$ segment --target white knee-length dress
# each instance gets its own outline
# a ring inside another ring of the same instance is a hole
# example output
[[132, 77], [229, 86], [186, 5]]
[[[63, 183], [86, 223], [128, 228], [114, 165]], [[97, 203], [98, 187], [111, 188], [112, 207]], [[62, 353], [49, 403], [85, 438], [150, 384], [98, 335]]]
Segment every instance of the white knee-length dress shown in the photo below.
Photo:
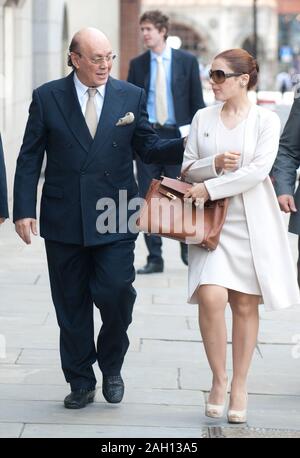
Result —
[[[206, 259], [200, 274], [198, 286], [210, 284], [222, 286], [235, 291], [261, 296], [261, 291], [255, 269], [251, 247], [242, 193], [229, 198], [229, 204], [226, 219], [221, 234], [219, 244], [215, 250], [208, 253], [202, 248], [193, 245], [189, 246], [189, 260], [191, 265], [194, 265], [193, 258], [198, 262], [202, 252]], [[220, 140], [221, 147], [218, 155], [227, 151], [233, 151], [242, 152], [244, 148], [244, 143], [246, 119], [232, 129], [228, 129], [220, 118], [217, 129], [219, 129], [218, 136]], [[190, 302], [196, 302], [195, 298]]]

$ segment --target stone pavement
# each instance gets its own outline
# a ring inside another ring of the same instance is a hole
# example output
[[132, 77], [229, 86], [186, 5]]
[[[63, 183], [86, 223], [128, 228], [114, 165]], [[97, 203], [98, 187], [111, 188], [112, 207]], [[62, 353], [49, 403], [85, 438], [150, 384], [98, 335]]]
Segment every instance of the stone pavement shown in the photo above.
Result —
[[[291, 430], [290, 434], [300, 436], [300, 363], [300, 329], [300, 311], [290, 311], [267, 313], [261, 310], [260, 353], [256, 350], [249, 378], [249, 403], [248, 430], [241, 428], [229, 428], [225, 419], [214, 421], [204, 416], [204, 404], [210, 385], [210, 373], [198, 331], [196, 306], [186, 304], [187, 288], [187, 271], [179, 257], [179, 247], [176, 242], [164, 240], [166, 269], [165, 273], [138, 277], [135, 284], [139, 293], [130, 330], [131, 345], [125, 363], [123, 373], [126, 385], [126, 391], [123, 403], [119, 405], [109, 405], [104, 401], [100, 388], [97, 393], [97, 402], [81, 410], [75, 411], [64, 409], [62, 400], [69, 391], [60, 368], [58, 345], [58, 329], [50, 296], [45, 257], [42, 240], [36, 238], [32, 246], [26, 247], [16, 237], [10, 221], [0, 228], [0, 437], [21, 437], [25, 438], [50, 437], [117, 437], [121, 438], [140, 437], [196, 438], [222, 436], [233, 437], [263, 435], [286, 435], [285, 430]], [[136, 251], [136, 267], [144, 264], [146, 254], [142, 237], [139, 237]], [[228, 372], [231, 373], [230, 314], [228, 309], [227, 318], [229, 331], [228, 354]], [[95, 327], [99, 330], [100, 322], [98, 312], [95, 308]], [[291, 235], [291, 243], [296, 257], [296, 238]], [[99, 382], [101, 389], [101, 375], [99, 369], [95, 367]]]

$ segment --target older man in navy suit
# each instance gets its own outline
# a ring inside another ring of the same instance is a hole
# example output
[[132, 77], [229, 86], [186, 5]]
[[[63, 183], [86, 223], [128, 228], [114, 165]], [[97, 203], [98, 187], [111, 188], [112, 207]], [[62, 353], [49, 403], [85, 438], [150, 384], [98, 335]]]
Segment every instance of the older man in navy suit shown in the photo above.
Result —
[[[164, 139], [178, 137], [186, 135], [194, 115], [197, 110], [205, 106], [203, 98], [199, 67], [197, 60], [193, 55], [187, 52], [170, 48], [167, 43], [169, 24], [169, 18], [158, 10], [144, 12], [140, 19], [140, 25], [145, 45], [149, 50], [134, 59], [130, 62], [128, 81], [144, 89], [147, 95], [147, 107], [150, 121], [159, 136]], [[180, 175], [181, 165], [157, 164], [145, 164], [138, 156], [136, 161], [138, 182], [141, 195], [145, 196], [153, 178], [157, 179], [162, 175], [174, 178]], [[145, 239], [149, 254], [146, 265], [137, 271], [138, 274], [149, 274], [163, 271], [164, 265], [162, 254], [162, 240], [159, 236], [146, 234]], [[187, 264], [187, 245], [181, 243], [181, 257], [184, 263]]]
[[4, 159], [4, 154], [3, 152], [1, 136], [0, 137], [0, 225], [2, 224], [9, 215], [8, 212], [7, 191], [6, 175]]
[[[60, 328], [60, 349], [62, 366], [66, 380], [71, 386], [71, 393], [64, 399], [65, 408], [82, 408], [94, 400], [96, 380], [92, 365], [97, 361], [103, 374], [102, 393], [109, 403], [121, 402], [124, 391], [124, 383], [121, 376], [121, 368], [129, 344], [127, 329], [130, 323], [136, 294], [132, 285], [135, 275], [133, 264], [136, 234], [127, 227], [131, 215], [124, 216], [120, 209], [120, 189], [128, 201], [138, 194], [133, 172], [133, 149], [147, 162], [181, 163], [183, 154], [183, 140], [162, 141], [151, 128], [147, 116], [144, 91], [136, 86], [111, 78], [110, 73], [114, 57], [111, 46], [105, 35], [96, 29], [88, 28], [77, 33], [71, 42], [69, 63], [75, 70], [66, 78], [46, 84], [34, 91], [29, 117], [16, 169], [14, 192], [14, 218], [16, 230], [25, 243], [31, 243], [31, 233], [37, 234], [36, 209], [37, 186], [45, 151], [47, 159], [41, 205], [40, 226], [41, 235], [45, 240], [52, 295]], [[95, 346], [94, 338], [93, 303], [100, 311], [103, 324]], [[115, 228], [105, 232], [105, 222], [111, 215], [105, 216], [107, 202], [115, 204]]]

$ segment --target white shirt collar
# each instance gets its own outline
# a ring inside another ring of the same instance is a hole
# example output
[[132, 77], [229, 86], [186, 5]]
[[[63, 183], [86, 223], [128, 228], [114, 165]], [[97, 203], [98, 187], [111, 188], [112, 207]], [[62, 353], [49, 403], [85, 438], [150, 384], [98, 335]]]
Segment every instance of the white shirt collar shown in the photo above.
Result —
[[[76, 72], [74, 72], [74, 81], [75, 87], [79, 96], [81, 97], [85, 95], [89, 88], [89, 87], [83, 84], [79, 79]], [[100, 95], [104, 98], [105, 94], [106, 85], [102, 85], [96, 88]]]
[[169, 46], [167, 44], [162, 54], [158, 54], [153, 52], [154, 51], [150, 51], [151, 53], [151, 60], [153, 60], [157, 58], [158, 56], [162, 56], [163, 59], [171, 60], [172, 52], [172, 48]]

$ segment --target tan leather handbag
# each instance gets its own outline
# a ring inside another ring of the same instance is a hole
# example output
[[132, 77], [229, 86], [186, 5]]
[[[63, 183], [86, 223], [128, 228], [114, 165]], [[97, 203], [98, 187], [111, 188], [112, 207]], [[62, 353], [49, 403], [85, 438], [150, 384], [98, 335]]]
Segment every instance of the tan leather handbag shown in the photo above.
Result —
[[226, 198], [213, 201], [208, 200], [201, 208], [183, 198], [185, 194], [193, 185], [182, 180], [192, 164], [191, 164], [182, 174], [180, 178], [175, 179], [163, 177], [159, 180], [153, 179], [151, 183], [145, 199], [145, 203], [141, 210], [137, 225], [140, 231], [165, 237], [177, 240], [181, 242], [200, 246], [210, 251], [216, 249], [219, 241], [220, 235], [226, 216], [229, 200]]

